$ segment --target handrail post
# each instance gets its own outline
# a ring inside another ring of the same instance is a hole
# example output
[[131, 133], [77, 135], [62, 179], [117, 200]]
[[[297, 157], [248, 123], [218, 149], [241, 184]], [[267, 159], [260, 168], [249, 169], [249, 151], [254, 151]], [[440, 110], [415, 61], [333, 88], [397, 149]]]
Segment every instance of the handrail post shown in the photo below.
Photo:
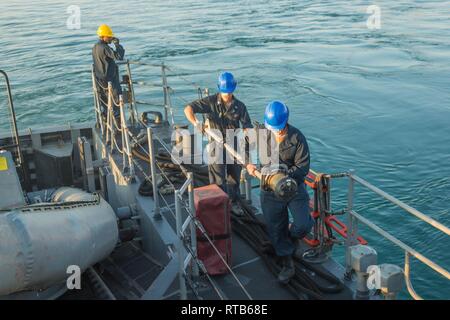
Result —
[[184, 265], [183, 242], [182, 218], [180, 199], [180, 194], [179, 190], [175, 190], [174, 194], [175, 200], [176, 221], [177, 243], [177, 253], [179, 265], [179, 275], [180, 297], [183, 301], [187, 299], [187, 292], [184, 274], [185, 274]]
[[119, 101], [120, 121], [120, 127], [122, 146], [122, 161], [124, 170], [127, 166], [126, 164], [127, 158], [127, 152], [126, 137], [126, 133], [125, 126], [126, 128], [126, 123], [123, 105], [123, 99], [122, 95], [119, 95]]
[[354, 171], [350, 170], [348, 175], [349, 181], [348, 187], [347, 204], [348, 215], [347, 216], [347, 223], [348, 229], [347, 234], [347, 238], [345, 242], [346, 254], [346, 276], [350, 278], [352, 266], [351, 268], [350, 248], [354, 243], [355, 239], [354, 228], [354, 223], [355, 221], [352, 215], [353, 204], [354, 198], [354, 181], [352, 177]]
[[404, 270], [405, 284], [406, 282], [407, 289], [412, 298], [416, 300], [423, 300], [423, 298], [415, 292], [414, 288], [412, 286], [410, 278], [410, 254], [406, 249], [405, 251], [405, 263]]
[[239, 191], [240, 189], [240, 196], [244, 194], [247, 199], [246, 191], [247, 191], [245, 187], [245, 174], [246, 170], [244, 167], [241, 171], [240, 178]]
[[121, 94], [119, 97], [119, 103], [121, 114], [121, 122], [122, 140], [124, 144], [122, 147], [124, 158], [125, 161], [125, 155], [129, 163], [128, 164], [130, 178], [134, 176], [134, 168], [132, 160], [132, 157], [128, 133], [129, 135], [129, 130], [126, 122], [125, 115], [123, 96]]
[[[106, 143], [107, 145], [110, 141], [113, 142], [114, 136], [112, 133], [112, 126], [111, 128], [112, 121], [111, 117], [112, 117], [113, 102], [112, 91], [112, 83], [108, 81], [108, 94], [107, 103], [108, 103], [107, 107], [107, 111], [106, 132]], [[111, 153], [113, 150], [113, 143], [111, 143]]]
[[149, 127], [147, 128], [147, 132], [149, 151], [149, 158], [151, 174], [152, 184], [153, 188], [154, 208], [154, 218], [158, 219], [161, 218], [160, 213], [159, 197], [158, 193], [156, 175], [156, 170], [155, 155], [154, 151], [153, 134], [152, 129], [153, 128]]
[[244, 192], [246, 201], [249, 203], [253, 202], [252, 201], [251, 192], [251, 176], [250, 176], [245, 168], [243, 168], [241, 172], [240, 183], [241, 194], [243, 192]]
[[126, 65], [127, 72], [128, 74], [128, 78], [130, 86], [131, 104], [130, 102], [131, 108], [131, 117], [132, 125], [135, 126], [138, 116], [138, 112], [137, 110], [135, 96], [134, 87], [132, 79], [131, 72], [130, 64], [129, 60], [127, 60]]
[[17, 121], [16, 117], [11, 89], [11, 85], [8, 76], [6, 72], [0, 69], [0, 74], [4, 75], [5, 80], [9, 106], [9, 111], [11, 119], [11, 126], [12, 136], [14, 136], [15, 144], [17, 149], [17, 153], [19, 165], [23, 174], [23, 177], [26, 187], [28, 187], [30, 183], [24, 164], [24, 159], [22, 151], [20, 144], [20, 139], [17, 126]]
[[251, 184], [252, 178], [248, 173], [249, 172], [245, 169], [244, 168], [245, 185], [246, 195], [246, 199], [251, 205], [252, 201], [252, 188]]
[[331, 187], [332, 179], [329, 177], [325, 177], [325, 180], [327, 184], [327, 193], [326, 191], [327, 197], [327, 210], [331, 211], [332, 210], [331, 199]]
[[163, 61], [161, 66], [162, 74], [162, 81], [164, 97], [164, 105], [165, 115], [165, 119], [168, 123], [168, 110], [167, 112], [168, 104], [168, 88], [167, 83], [166, 68]]
[[191, 181], [191, 182], [188, 188], [189, 202], [189, 209], [191, 213], [190, 231], [191, 241], [191, 245], [193, 254], [193, 258], [194, 262], [192, 263], [193, 269], [193, 274], [195, 277], [199, 276], [199, 268], [196, 262], [197, 256], [197, 242], [195, 222], [194, 220], [196, 216], [196, 211], [194, 199], [194, 177], [192, 172], [188, 172], [187, 176]]
[[[167, 94], [167, 102], [168, 102], [167, 106], [170, 112], [171, 120], [172, 125], [175, 125], [173, 109], [172, 104], [170, 93], [170, 88], [169, 88], [167, 83], [167, 79], [166, 77]], [[168, 122], [168, 119], [167, 120]]]
[[[11, 87], [7, 73], [0, 69], [0, 73], [4, 76], [6, 84], [9, 107], [9, 108], [11, 119], [11, 124], [17, 150], [19, 161], [20, 166], [23, 168], [24, 163], [23, 162], [23, 155], [20, 146], [19, 136], [18, 131], [16, 117], [15, 112], [12, 95], [11, 92]], [[24, 179], [25, 177], [25, 171], [24, 173]]]

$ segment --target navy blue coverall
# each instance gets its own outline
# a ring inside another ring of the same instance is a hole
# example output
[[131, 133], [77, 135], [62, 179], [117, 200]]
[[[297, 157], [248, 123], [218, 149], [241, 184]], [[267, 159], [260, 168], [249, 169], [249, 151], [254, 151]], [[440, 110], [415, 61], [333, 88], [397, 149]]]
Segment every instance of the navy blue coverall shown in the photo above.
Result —
[[[123, 60], [125, 53], [124, 48], [119, 44], [115, 44], [115, 50], [112, 49], [105, 41], [99, 40], [92, 49], [92, 53], [95, 77], [98, 82], [103, 88], [107, 88], [108, 82], [112, 82], [113, 97], [116, 103], [118, 103], [120, 94], [122, 94], [122, 90], [120, 85], [119, 72], [118, 67], [114, 60]], [[107, 105], [106, 106], [108, 94], [107, 90], [99, 88], [100, 98], [104, 101], [100, 103], [103, 107], [103, 115], [106, 115]], [[116, 105], [114, 108], [114, 113], [117, 118], [120, 112], [119, 108]]]
[[[309, 233], [314, 223], [309, 210], [309, 196], [305, 188], [305, 178], [309, 171], [310, 163], [310, 157], [308, 145], [306, 139], [300, 130], [288, 124], [288, 130], [287, 135], [283, 141], [279, 144], [279, 160], [281, 165], [287, 166], [289, 176], [296, 180], [298, 187], [296, 195], [288, 201], [284, 201], [276, 197], [272, 191], [267, 189], [262, 189], [260, 198], [261, 206], [266, 221], [270, 239], [277, 255], [281, 257], [292, 255], [296, 249], [293, 240], [302, 238]], [[289, 229], [289, 221], [288, 210], [290, 211], [293, 221]], [[270, 149], [270, 141], [267, 148]]]
[[[246, 107], [243, 103], [234, 96], [229, 107], [224, 104], [219, 94], [215, 94], [204, 98], [196, 100], [190, 104], [194, 113], [198, 113], [205, 114], [209, 122], [210, 129], [217, 129], [221, 131], [225, 140], [226, 129], [238, 129], [242, 123], [242, 129], [252, 128], [251, 120]], [[240, 196], [239, 186], [241, 171], [241, 166], [238, 164], [208, 164], [209, 179], [211, 184], [216, 184], [222, 188], [230, 197], [232, 202], [236, 202]], [[223, 156], [225, 162], [225, 150], [223, 150], [224, 154]]]

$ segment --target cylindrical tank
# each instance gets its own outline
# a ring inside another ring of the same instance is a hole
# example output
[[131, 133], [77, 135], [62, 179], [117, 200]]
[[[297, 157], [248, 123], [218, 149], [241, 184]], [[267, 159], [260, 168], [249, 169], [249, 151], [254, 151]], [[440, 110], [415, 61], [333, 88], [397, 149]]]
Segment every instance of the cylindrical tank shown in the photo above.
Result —
[[107, 257], [114, 249], [118, 240], [118, 228], [116, 216], [110, 205], [99, 196], [87, 193], [79, 189], [63, 187], [57, 190], [53, 194], [51, 203], [32, 205], [0, 213], [0, 296], [26, 290], [38, 290], [43, 289], [62, 281], [68, 277], [67, 268], [72, 265], [78, 266], [82, 271]]

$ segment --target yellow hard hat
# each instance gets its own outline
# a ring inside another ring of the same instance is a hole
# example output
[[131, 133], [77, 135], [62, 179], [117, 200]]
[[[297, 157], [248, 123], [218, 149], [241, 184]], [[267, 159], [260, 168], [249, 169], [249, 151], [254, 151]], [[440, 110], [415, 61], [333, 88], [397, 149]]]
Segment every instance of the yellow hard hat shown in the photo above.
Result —
[[100, 37], [113, 37], [114, 35], [111, 28], [107, 25], [105, 24], [101, 24], [103, 25], [100, 25], [97, 31], [97, 35]]

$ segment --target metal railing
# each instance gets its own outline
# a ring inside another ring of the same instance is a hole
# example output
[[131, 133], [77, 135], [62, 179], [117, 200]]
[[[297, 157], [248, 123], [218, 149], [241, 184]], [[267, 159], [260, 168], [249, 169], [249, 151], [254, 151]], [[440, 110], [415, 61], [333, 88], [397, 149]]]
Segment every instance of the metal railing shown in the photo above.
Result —
[[[129, 106], [130, 114], [130, 122], [132, 126], [136, 125], [138, 118], [138, 105], [144, 105], [156, 107], [164, 107], [164, 119], [165, 121], [174, 125], [174, 115], [172, 102], [170, 93], [174, 90], [168, 85], [167, 76], [167, 71], [170, 70], [164, 63], [158, 64], [153, 64], [129, 60], [122, 60], [120, 61], [116, 61], [117, 65], [121, 65], [125, 66], [127, 78], [128, 92], [129, 98], [127, 102]], [[131, 64], [145, 66], [161, 68], [161, 75], [162, 83], [160, 84], [154, 83], [150, 84], [139, 81], [134, 81], [132, 75], [130, 66]], [[136, 100], [134, 85], [141, 85], [162, 88], [163, 92], [163, 104]], [[103, 102], [106, 106], [108, 103], [100, 98], [101, 94], [100, 90], [107, 91], [108, 87], [103, 87], [96, 80], [93, 67], [92, 65], [92, 77], [94, 96], [94, 101], [97, 125], [103, 133], [104, 129], [101, 120], [101, 111], [100, 102]]]
[[400, 208], [430, 225], [431, 226], [449, 236], [450, 234], [450, 228], [429, 217], [371, 184], [365, 180], [355, 175], [353, 171], [349, 171], [347, 174], [326, 175], [331, 178], [335, 178], [348, 177], [349, 181], [348, 187], [347, 206], [345, 210], [347, 214], [348, 237], [345, 243], [346, 251], [346, 267], [347, 271], [351, 270], [349, 259], [350, 247], [357, 244], [358, 230], [358, 222], [362, 223], [404, 251], [405, 255], [404, 268], [404, 273], [407, 290], [412, 297], [417, 300], [422, 300], [422, 297], [416, 293], [411, 282], [410, 265], [410, 257], [412, 256], [450, 281], [450, 272], [437, 264], [389, 233], [358, 213], [354, 209], [354, 188], [356, 183], [364, 187]]
[[[9, 109], [8, 109], [10, 121], [11, 129], [11, 138], [13, 139], [13, 143], [7, 147], [12, 148], [16, 148], [16, 151], [18, 159], [18, 164], [24, 171], [23, 155], [21, 150], [17, 125], [17, 121], [14, 107], [10, 83], [9, 78], [6, 72], [0, 69], [0, 74], [4, 75], [8, 101]], [[25, 178], [26, 174], [27, 173], [23, 172]], [[4, 149], [6, 146], [3, 146]]]
[[[197, 245], [196, 230], [194, 222], [195, 216], [194, 193], [194, 185], [192, 173], [188, 173], [187, 179], [183, 185], [179, 190], [175, 190], [174, 194], [176, 219], [177, 247], [177, 252], [179, 264], [179, 279], [181, 298], [183, 299], [187, 299], [187, 292], [185, 278], [185, 271], [195, 257], [194, 256], [197, 252]], [[182, 208], [183, 195], [188, 188], [189, 196], [189, 210], [190, 212], [186, 220], [183, 223]], [[185, 232], [189, 228], [190, 232], [191, 246], [192, 250], [185, 255], [184, 252], [184, 245], [183, 240], [185, 236]], [[194, 276], [199, 276], [199, 271], [198, 266], [194, 263], [195, 271], [192, 272]]]
[[[115, 150], [122, 154], [124, 169], [129, 168], [130, 175], [134, 175], [134, 164], [144, 175], [145, 179], [152, 183], [154, 194], [154, 218], [160, 218], [161, 212], [160, 198], [164, 201], [167, 208], [172, 211], [162, 194], [160, 194], [157, 181], [157, 168], [164, 175], [162, 168], [157, 165], [154, 140], [158, 140], [170, 154], [170, 151], [161, 139], [155, 136], [151, 127], [147, 127], [148, 147], [148, 152], [142, 147], [129, 129], [126, 120], [123, 95], [119, 95], [119, 102], [115, 101], [111, 81], [107, 87], [102, 87], [95, 77], [92, 68], [92, 77], [94, 96], [94, 103], [97, 126], [100, 130], [111, 153]], [[178, 190], [172, 185], [174, 189], [174, 195], [175, 213], [172, 212], [176, 221], [176, 227], [177, 241], [176, 246], [179, 264], [179, 276], [180, 294], [182, 299], [187, 299], [186, 274], [187, 267], [191, 266], [190, 274], [196, 277], [199, 273], [199, 268], [206, 272], [205, 268], [197, 258], [197, 248], [196, 227], [202, 228], [203, 232], [207, 232], [195, 218], [194, 191], [194, 183], [193, 174], [184, 170], [186, 177], [184, 184]], [[138, 119], [137, 104], [134, 91], [134, 83], [131, 77], [130, 63], [134, 64], [147, 65], [161, 67], [162, 79], [162, 85], [164, 98], [165, 119], [168, 123], [168, 115], [170, 111], [172, 124], [174, 124], [174, 119], [170, 94], [170, 87], [168, 87], [165, 64], [157, 65], [128, 61], [119, 61], [118, 64], [125, 64], [127, 69], [129, 84], [129, 93], [131, 97], [129, 101], [131, 115], [130, 120], [131, 124], [135, 125]], [[134, 160], [129, 139], [134, 139], [148, 157], [150, 166], [150, 178]], [[118, 124], [113, 111], [117, 106], [120, 110], [120, 127]], [[183, 195], [187, 190], [189, 206], [183, 205]], [[121, 132], [121, 148], [117, 145], [116, 136], [117, 132]], [[189, 230], [190, 244], [186, 249], [184, 240], [187, 236]], [[102, 94], [101, 89], [107, 96], [107, 102], [101, 98]], [[183, 209], [188, 213], [187, 219], [183, 220]], [[102, 111], [102, 107], [106, 107], [106, 120]], [[166, 177], [170, 184], [170, 180]]]
[[11, 137], [12, 143], [8, 145], [1, 145], [0, 149], [16, 149], [15, 155], [13, 152], [13, 156], [18, 158], [15, 160], [17, 168], [21, 171], [22, 175], [20, 179], [23, 184], [25, 190], [31, 188], [30, 179], [25, 164], [24, 156], [22, 150], [18, 131], [16, 115], [13, 100], [11, 86], [8, 75], [4, 70], [0, 70], [0, 74], [4, 76], [9, 108], [8, 109], [11, 133]]
[[[96, 123], [105, 139], [106, 146], [110, 148], [111, 155], [116, 149], [122, 156], [122, 164], [125, 173], [127, 170], [130, 177], [134, 177], [134, 165], [132, 159], [132, 152], [129, 139], [130, 131], [126, 120], [125, 111], [125, 105], [122, 94], [118, 96], [119, 101], [115, 101], [111, 82], [108, 82], [107, 88], [103, 87], [98, 83], [93, 75], [92, 77], [94, 89], [95, 108], [96, 118]], [[99, 90], [103, 90], [107, 95], [107, 101], [104, 101], [101, 97]], [[114, 111], [115, 107], [119, 109], [119, 119], [117, 119]], [[117, 137], [120, 132], [121, 146], [117, 144]], [[102, 106], [106, 108], [106, 122], [104, 118], [104, 112], [102, 112]]]
[[[186, 179], [183, 183], [181, 187], [177, 189], [173, 185], [174, 193], [175, 212], [173, 212], [161, 193], [154, 191], [155, 216], [160, 215], [159, 197], [163, 200], [167, 209], [171, 211], [175, 218], [176, 224], [177, 244], [176, 242], [177, 256], [179, 265], [178, 272], [181, 299], [187, 299], [187, 290], [186, 286], [187, 274], [186, 270], [191, 267], [190, 273], [195, 277], [199, 275], [200, 268], [208, 278], [212, 286], [219, 292], [215, 286], [214, 282], [210, 279], [206, 269], [202, 262], [197, 257], [197, 229], [208, 242], [237, 283], [247, 297], [252, 301], [252, 298], [230, 266], [223, 257], [208, 235], [206, 230], [202, 224], [196, 217], [194, 199], [194, 182], [193, 173], [187, 171], [177, 159], [173, 159], [175, 164], [179, 165]], [[150, 163], [153, 190], [158, 190], [156, 171], [158, 167], [164, 176], [163, 169], [157, 165], [155, 154], [154, 140], [157, 140], [170, 155], [171, 151], [161, 138], [155, 135], [151, 127], [147, 127], [147, 132], [149, 147], [149, 151], [148, 155]], [[188, 196], [188, 201], [186, 206], [183, 196], [187, 190]], [[183, 210], [187, 215], [186, 219], [183, 218]], [[190, 238], [190, 243], [185, 243], [186, 238]], [[219, 294], [220, 299], [224, 298]], [[169, 183], [169, 179], [165, 177]]]
[[[138, 117], [137, 105], [147, 105], [157, 107], [164, 107], [164, 117], [165, 121], [169, 122], [169, 112], [170, 114], [170, 123], [174, 126], [174, 116], [172, 103], [170, 95], [170, 91], [172, 90], [168, 84], [167, 77], [167, 70], [170, 70], [164, 63], [158, 64], [154, 64], [137, 61], [129, 60], [125, 60], [121, 61], [117, 61], [117, 65], [125, 65], [128, 77], [129, 90], [131, 97], [130, 102], [132, 113], [132, 124], [134, 124]], [[131, 71], [130, 64], [159, 68], [161, 68], [161, 76], [162, 82], [161, 84], [155, 83], [151, 83], [137, 82], [133, 81]], [[160, 104], [141, 101], [136, 100], [134, 89], [134, 84], [140, 85], [154, 87], [163, 89], [163, 103], [161, 106]]]

